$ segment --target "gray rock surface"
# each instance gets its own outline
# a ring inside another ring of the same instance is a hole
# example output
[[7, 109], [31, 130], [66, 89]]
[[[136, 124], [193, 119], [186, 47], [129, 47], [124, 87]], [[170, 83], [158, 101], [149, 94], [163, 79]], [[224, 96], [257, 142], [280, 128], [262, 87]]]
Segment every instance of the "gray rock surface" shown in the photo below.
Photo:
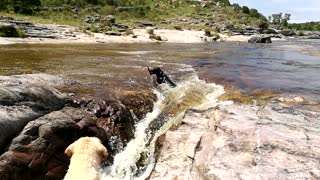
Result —
[[293, 30], [280, 30], [279, 33], [285, 36], [292, 36], [296, 35], [296, 32]]
[[121, 36], [121, 33], [120, 32], [112, 31], [108, 31], [104, 33], [107, 35], [114, 36]]
[[248, 105], [239, 105], [235, 104], [230, 106], [222, 105], [216, 108], [201, 112], [190, 111], [186, 113], [183, 123], [177, 130], [173, 130], [168, 132], [162, 144], [154, 170], [149, 179], [193, 179], [197, 180], [202, 179], [320, 179], [320, 113], [301, 109], [299, 106], [282, 106], [278, 104], [272, 104], [264, 106]]
[[256, 36], [252, 36], [248, 41], [250, 43], [272, 43], [271, 37], [270, 36], [266, 36], [254, 35]]
[[154, 34], [154, 28], [150, 27], [147, 27], [146, 29], [146, 33], [152, 35]]
[[139, 21], [136, 23], [139, 24], [139, 27], [153, 27], [154, 25], [155, 24], [151, 22]]
[[1, 152], [5, 147], [5, 146], [12, 137], [18, 134], [25, 125], [30, 121], [34, 119], [50, 112], [56, 110], [63, 108], [65, 104], [66, 100], [66, 96], [56, 90], [53, 86], [62, 83], [62, 79], [56, 76], [47, 75], [43, 74], [34, 74], [32, 75], [2, 76], [0, 76], [0, 148]]
[[[33, 24], [31, 23], [26, 21], [14, 19], [14, 18], [4, 16], [0, 16], [0, 24], [8, 24], [6, 25], [17, 27], [25, 32], [26, 37], [39, 38], [60, 39], [76, 39], [76, 37], [82, 34], [74, 27], [61, 25], [53, 25]], [[59, 7], [55, 10], [59, 11]]]

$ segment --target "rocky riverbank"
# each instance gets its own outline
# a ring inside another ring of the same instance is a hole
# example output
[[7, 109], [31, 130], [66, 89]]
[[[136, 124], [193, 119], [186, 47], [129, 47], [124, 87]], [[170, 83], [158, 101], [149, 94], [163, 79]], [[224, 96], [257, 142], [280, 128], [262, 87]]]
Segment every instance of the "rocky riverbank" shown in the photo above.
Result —
[[[316, 111], [312, 111], [304, 109], [299, 98], [294, 98], [289, 101], [292, 104], [274, 103], [266, 105], [243, 105], [239, 104], [223, 105], [201, 112], [193, 110], [187, 111], [181, 125], [176, 129], [171, 130], [159, 139], [159, 144], [160, 148], [155, 168], [149, 179], [320, 179], [320, 163], [319, 165], [320, 151], [319, 143], [320, 135], [320, 113]], [[280, 101], [284, 99], [280, 97]]]
[[[135, 129], [134, 125], [139, 120], [137, 117], [142, 118], [147, 112], [152, 110], [153, 101], [153, 97], [141, 99], [141, 95], [127, 94], [123, 96], [123, 104], [119, 99], [113, 98], [111, 94], [108, 99], [101, 98], [97, 99], [86, 97], [81, 98], [73, 95], [74, 94], [67, 95], [58, 91], [56, 88], [63, 86], [64, 80], [60, 77], [43, 74], [33, 74], [31, 75], [0, 76], [0, 115], [1, 113], [0, 126], [1, 131], [0, 138], [0, 179], [4, 180], [21, 179], [61, 179], [63, 178], [69, 164], [69, 159], [64, 153], [65, 148], [70, 144], [79, 138], [85, 136], [94, 136], [99, 137], [108, 149], [110, 155], [105, 164], [112, 163], [114, 155], [119, 152], [125, 147], [127, 142], [133, 137]], [[135, 105], [141, 104], [141, 100], [145, 102], [145, 108], [136, 108]]]
[[[33, 24], [29, 22], [15, 19], [11, 17], [0, 17], [0, 26], [5, 27], [16, 27], [22, 30], [25, 34], [25, 38], [16, 38], [0, 37], [0, 44], [31, 43], [145, 43], [156, 42], [179, 43], [199, 43], [219, 41], [243, 41], [247, 42], [253, 36], [263, 36], [263, 38], [271, 38], [274, 40], [285, 39], [289, 37], [306, 38], [313, 38], [320, 37], [319, 32], [309, 32], [304, 35], [306, 36], [299, 36], [294, 31], [290, 32], [277, 30], [273, 29], [260, 35], [259, 28], [247, 27], [240, 30], [235, 30], [225, 29], [218, 34], [213, 34], [197, 29], [184, 29], [179, 26], [176, 26], [172, 29], [163, 29], [150, 22], [138, 22], [139, 27], [131, 27], [117, 22], [113, 16], [107, 16], [103, 18], [88, 17], [85, 21], [88, 25], [87, 30], [81, 30], [72, 26], [47, 24]], [[117, 31], [107, 31], [98, 27], [92, 32], [90, 29], [91, 26], [98, 26], [94, 24], [96, 21], [100, 23], [108, 21], [107, 22], [117, 29]], [[195, 23], [197, 21], [184, 19], [182, 20], [178, 19], [174, 21]]]
[[[245, 105], [228, 102], [223, 103], [217, 107], [202, 111], [190, 109], [186, 111], [181, 125], [174, 127], [158, 139], [157, 162], [149, 179], [252, 179], [256, 178], [267, 179], [289, 178], [320, 179], [319, 159], [320, 113], [316, 110], [320, 103], [310, 102], [301, 97], [289, 96], [272, 99], [271, 103], [263, 105]], [[43, 74], [29, 74], [31, 75], [0, 76], [0, 127], [1, 131], [0, 146], [1, 151], [0, 160], [0, 178], [4, 180], [21, 179], [62, 179], [66, 172], [70, 160], [64, 153], [65, 148], [80, 137], [87, 136], [94, 136], [99, 137], [108, 150], [110, 155], [104, 165], [111, 165], [114, 155], [122, 151], [128, 142], [134, 137], [135, 125], [146, 113], [151, 111], [156, 97], [136, 93], [124, 94], [115, 98], [112, 94], [98, 99], [89, 96], [81, 97], [74, 94], [66, 94], [59, 92], [57, 88], [63, 87], [65, 83], [62, 77]]]

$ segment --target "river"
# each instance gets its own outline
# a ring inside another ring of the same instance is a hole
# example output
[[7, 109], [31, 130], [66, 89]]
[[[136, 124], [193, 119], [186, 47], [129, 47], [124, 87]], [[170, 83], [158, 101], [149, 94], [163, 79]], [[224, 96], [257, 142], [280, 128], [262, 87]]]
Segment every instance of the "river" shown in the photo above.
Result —
[[319, 74], [320, 64], [320, 43], [316, 41], [281, 41], [271, 44], [226, 43], [216, 44], [122, 44], [85, 44], [81, 45], [63, 44], [45, 45], [41, 44], [35, 45], [14, 45], [0, 46], [1, 55], [0, 60], [0, 75], [6, 75], [32, 73], [39, 73], [60, 74], [72, 80], [76, 80], [82, 83], [80, 88], [92, 91], [103, 89], [129, 89], [133, 90], [142, 88], [151, 90], [150, 78], [146, 70], [146, 66], [160, 66], [176, 81], [195, 71], [199, 74], [200, 79], [204, 79], [208, 82], [214, 82], [223, 84], [228, 83], [235, 85], [247, 92], [260, 88], [282, 93], [295, 93], [319, 99], [320, 89], [320, 78]]
[[[313, 41], [280, 41], [271, 44], [224, 43], [210, 44], [95, 44], [48, 44], [10, 45], [0, 46], [0, 75], [8, 75], [34, 73], [45, 73], [63, 76], [68, 82], [63, 91], [99, 97], [105, 93], [114, 93], [129, 90], [133, 91], [142, 89], [156, 94], [158, 100], [154, 105], [154, 110], [146, 115], [136, 126], [135, 138], [129, 142], [124, 151], [115, 156], [113, 165], [105, 168], [103, 171], [105, 179], [145, 179], [153, 168], [155, 144], [156, 138], [167, 131], [173, 124], [177, 124], [182, 119], [184, 111], [191, 108], [204, 109], [222, 103], [218, 99], [224, 92], [224, 85], [232, 84], [240, 89], [244, 93], [250, 94], [258, 88], [276, 93], [291, 94], [297, 94], [316, 101], [320, 100], [320, 43]], [[175, 88], [171, 88], [165, 85], [155, 89], [146, 68], [148, 66], [159, 66], [179, 85]]]

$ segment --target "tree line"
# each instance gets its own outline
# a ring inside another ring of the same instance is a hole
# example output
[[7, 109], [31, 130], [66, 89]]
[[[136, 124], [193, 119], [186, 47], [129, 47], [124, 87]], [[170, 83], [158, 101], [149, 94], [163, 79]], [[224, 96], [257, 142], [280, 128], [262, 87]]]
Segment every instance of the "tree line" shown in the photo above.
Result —
[[280, 13], [276, 14], [272, 14], [271, 16], [268, 16], [268, 19], [272, 24], [277, 25], [284, 27], [286, 27], [290, 24], [289, 23], [291, 16], [291, 14], [285, 13]]
[[287, 13], [278, 13], [274, 14], [270, 15], [272, 16], [268, 16], [268, 20], [269, 20], [271, 24], [275, 25], [281, 28], [294, 29], [300, 31], [320, 31], [320, 22], [315, 22], [297, 23], [289, 23], [289, 22], [291, 18], [291, 14]]
[[[142, 5], [146, 5], [152, 1], [155, 1], [153, 0], [0, 0], [0, 10], [15, 11], [13, 12], [19, 13], [32, 14], [34, 6], [35, 7], [43, 7], [64, 6], [71, 6], [84, 7], [88, 5], [98, 5], [105, 6], [103, 5], [118, 6], [129, 6]], [[169, 2], [173, 0], [171, 0], [159, 0]]]

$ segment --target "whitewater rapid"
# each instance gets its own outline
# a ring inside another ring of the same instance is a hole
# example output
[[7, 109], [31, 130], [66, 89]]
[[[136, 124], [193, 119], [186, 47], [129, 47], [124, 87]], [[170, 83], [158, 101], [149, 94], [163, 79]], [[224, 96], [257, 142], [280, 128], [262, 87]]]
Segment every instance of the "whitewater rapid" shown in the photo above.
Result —
[[154, 92], [157, 96], [157, 100], [154, 106], [153, 111], [147, 114], [145, 118], [136, 125], [135, 137], [128, 143], [126, 148], [120, 153], [115, 156], [113, 165], [107, 167], [102, 170], [102, 180], [118, 180], [145, 179], [150, 175], [155, 164], [155, 146], [157, 138], [169, 130], [172, 125], [180, 123], [183, 117], [184, 113], [187, 109], [196, 109], [203, 110], [215, 106], [219, 103], [218, 99], [224, 92], [224, 87], [213, 83], [207, 83], [201, 80], [195, 74], [178, 83], [177, 88], [170, 88], [166, 85], [161, 85], [161, 90], [154, 90]]

